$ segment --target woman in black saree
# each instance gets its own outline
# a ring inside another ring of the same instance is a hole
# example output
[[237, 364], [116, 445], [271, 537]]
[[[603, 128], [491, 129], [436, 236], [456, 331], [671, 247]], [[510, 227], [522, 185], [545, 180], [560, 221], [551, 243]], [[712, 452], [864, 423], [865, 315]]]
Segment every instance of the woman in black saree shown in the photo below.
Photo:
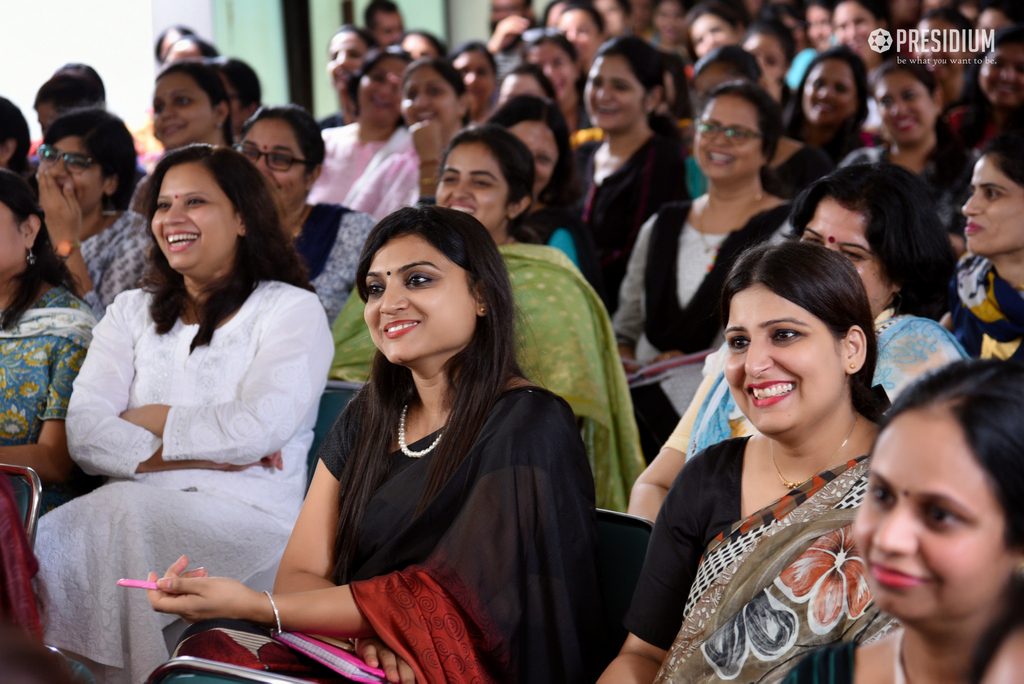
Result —
[[[457, 211], [431, 206], [401, 209], [378, 223], [366, 241], [357, 272], [357, 291], [367, 304], [365, 318], [378, 351], [370, 378], [332, 428], [321, 449], [316, 473], [278, 571], [272, 598], [247, 588], [232, 579], [207, 577], [203, 570], [183, 573], [189, 560], [181, 558], [148, 594], [155, 610], [178, 614], [190, 622], [211, 618], [234, 618], [231, 623], [190, 628], [177, 653], [320, 679], [333, 673], [269, 640], [258, 626], [355, 639], [357, 650], [371, 665], [381, 664], [391, 681], [566, 681], [593, 681], [602, 664], [595, 660], [603, 639], [596, 573], [596, 533], [593, 479], [572, 412], [562, 399], [527, 382], [515, 361], [515, 309], [507, 272], [493, 240], [474, 218]], [[238, 631], [250, 648], [237, 644]]]

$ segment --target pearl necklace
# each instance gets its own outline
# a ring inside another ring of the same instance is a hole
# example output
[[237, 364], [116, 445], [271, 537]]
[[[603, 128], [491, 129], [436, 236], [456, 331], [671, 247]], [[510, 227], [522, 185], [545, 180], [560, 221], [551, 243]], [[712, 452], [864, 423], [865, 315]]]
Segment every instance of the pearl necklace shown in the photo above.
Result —
[[398, 440], [401, 451], [407, 456], [411, 458], [421, 458], [433, 450], [439, 442], [443, 434], [441, 431], [431, 445], [422, 451], [413, 451], [407, 447], [405, 433], [405, 429], [408, 407], [407, 403], [403, 408], [400, 420], [398, 432]]

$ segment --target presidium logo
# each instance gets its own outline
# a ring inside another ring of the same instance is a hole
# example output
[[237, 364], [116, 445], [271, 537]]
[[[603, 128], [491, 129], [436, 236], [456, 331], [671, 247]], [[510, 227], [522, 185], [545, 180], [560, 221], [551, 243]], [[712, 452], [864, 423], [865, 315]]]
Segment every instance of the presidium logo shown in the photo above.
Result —
[[[974, 53], [975, 57], [961, 57], [897, 58], [898, 63], [913, 63], [931, 66], [950, 63], [971, 64], [981, 64], [987, 61], [993, 61], [982, 57], [994, 48], [994, 30], [977, 29], [965, 30], [946, 29], [942, 30], [921, 31], [916, 29], [898, 29], [896, 33], [896, 50], [906, 47], [911, 54], [932, 53], [943, 53], [947, 55], [959, 53]], [[893, 47], [893, 37], [887, 30], [878, 28], [869, 35], [868, 42], [871, 49], [878, 53], [884, 53]]]
[[892, 39], [891, 35], [887, 30], [879, 28], [873, 31], [870, 35], [868, 40], [870, 49], [878, 53], [882, 53], [888, 50], [892, 44]]

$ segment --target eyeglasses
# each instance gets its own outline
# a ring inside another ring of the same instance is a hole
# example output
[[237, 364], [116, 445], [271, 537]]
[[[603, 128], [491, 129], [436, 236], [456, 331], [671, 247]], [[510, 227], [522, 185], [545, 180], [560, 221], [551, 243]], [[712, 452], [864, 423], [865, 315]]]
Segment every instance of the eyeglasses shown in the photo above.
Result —
[[38, 158], [41, 166], [46, 167], [54, 166], [63, 159], [66, 168], [71, 172], [76, 174], [80, 174], [84, 172], [94, 163], [94, 159], [85, 155], [77, 153], [62, 152], [52, 145], [44, 144], [37, 149]]
[[280, 171], [288, 171], [296, 163], [306, 163], [305, 159], [298, 158], [286, 152], [262, 152], [252, 144], [238, 144], [233, 147], [254, 164], [257, 164], [260, 158], [265, 156], [267, 165], [270, 169]]
[[521, 35], [522, 41], [528, 44], [536, 42], [542, 39], [557, 36], [564, 38], [565, 34], [556, 28], [552, 27], [535, 27], [526, 30]]
[[764, 138], [762, 133], [738, 126], [723, 127], [723, 126], [705, 121], [701, 121], [696, 124], [696, 128], [699, 133], [715, 136], [723, 132], [728, 140], [739, 142], [745, 142], [753, 138]]

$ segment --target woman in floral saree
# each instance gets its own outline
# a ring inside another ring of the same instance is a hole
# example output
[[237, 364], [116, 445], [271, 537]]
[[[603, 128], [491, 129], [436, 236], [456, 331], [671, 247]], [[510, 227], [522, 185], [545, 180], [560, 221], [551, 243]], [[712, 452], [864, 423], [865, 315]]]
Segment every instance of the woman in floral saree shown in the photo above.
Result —
[[815, 245], [788, 243], [758, 247], [739, 258], [724, 286], [721, 308], [728, 349], [725, 372], [735, 401], [760, 434], [726, 441], [698, 453], [680, 472], [659, 513], [641, 576], [625, 623], [631, 634], [599, 682], [700, 682], [737, 679], [746, 682], [777, 682], [808, 648], [837, 641], [869, 639], [889, 624], [872, 605], [863, 562], [850, 537], [850, 525], [866, 490], [866, 459], [883, 405], [871, 385], [877, 351], [868, 299], [859, 277], [847, 259]]

